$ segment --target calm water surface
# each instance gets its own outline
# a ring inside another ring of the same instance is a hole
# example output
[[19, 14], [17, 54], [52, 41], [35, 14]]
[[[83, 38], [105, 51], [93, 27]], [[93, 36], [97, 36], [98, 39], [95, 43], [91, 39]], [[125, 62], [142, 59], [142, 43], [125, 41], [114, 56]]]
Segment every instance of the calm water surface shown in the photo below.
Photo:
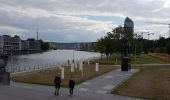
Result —
[[8, 62], [7, 66], [18, 67], [22, 67], [23, 65], [23, 67], [39, 65], [45, 64], [64, 62], [65, 60], [65, 62], [69, 60], [73, 60], [73, 58], [76, 60], [84, 59], [83, 60], [92, 58], [97, 57], [101, 56], [100, 55], [99, 53], [91, 52], [80, 51], [68, 50], [53, 50], [51, 51], [45, 52], [41, 54], [40, 53], [38, 54], [30, 54], [26, 55], [12, 56], [12, 61], [10, 56]]

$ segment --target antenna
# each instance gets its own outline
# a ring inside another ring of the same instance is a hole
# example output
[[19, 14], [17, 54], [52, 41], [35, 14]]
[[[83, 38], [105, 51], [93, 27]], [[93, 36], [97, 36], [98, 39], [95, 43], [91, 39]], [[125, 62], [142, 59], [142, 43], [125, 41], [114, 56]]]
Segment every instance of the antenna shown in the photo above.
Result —
[[37, 27], [37, 29], [37, 42], [39, 38], [38, 29]]

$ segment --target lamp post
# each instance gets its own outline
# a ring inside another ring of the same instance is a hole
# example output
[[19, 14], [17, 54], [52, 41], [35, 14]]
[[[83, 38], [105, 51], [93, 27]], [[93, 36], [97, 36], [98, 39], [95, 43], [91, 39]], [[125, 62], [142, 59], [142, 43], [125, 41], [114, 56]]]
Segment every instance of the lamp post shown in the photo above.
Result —
[[143, 52], [143, 33], [145, 32], [141, 32], [142, 39], [141, 40], [141, 52]]

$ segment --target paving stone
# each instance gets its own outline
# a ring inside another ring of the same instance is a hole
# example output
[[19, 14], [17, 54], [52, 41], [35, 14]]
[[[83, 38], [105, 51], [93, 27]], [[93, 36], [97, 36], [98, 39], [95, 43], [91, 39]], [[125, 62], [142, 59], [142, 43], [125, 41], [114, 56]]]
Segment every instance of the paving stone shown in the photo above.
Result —
[[81, 91], [85, 92], [89, 90], [88, 88], [80, 88], [79, 91]]
[[112, 89], [116, 87], [126, 80], [133, 74], [137, 72], [137, 70], [127, 71], [129, 72], [123, 72], [118, 69], [92, 79], [75, 86], [74, 93], [73, 97], [68, 96], [69, 92], [69, 89], [67, 88], [61, 88], [60, 91], [60, 95], [58, 96], [54, 96], [54, 90], [55, 90], [54, 86], [47, 86], [39, 85], [25, 84], [21, 83], [11, 82], [11, 86], [4, 87], [0, 87], [0, 98], [3, 100], [13, 100], [14, 98], [17, 100], [71, 100], [69, 99], [76, 100], [141, 100], [138, 98], [128, 97], [124, 96], [109, 94], [108, 93], [112, 91]]
[[114, 85], [105, 85], [107, 86], [103, 87], [103, 89], [108, 90], [112, 89], [113, 87], [114, 89]]
[[81, 84], [86, 85], [90, 85], [92, 83], [88, 82], [84, 82]]
[[98, 94], [106, 94], [107, 92], [108, 91], [99, 90], [95, 92]]
[[107, 79], [110, 79], [114, 77], [115, 76], [106, 76]]

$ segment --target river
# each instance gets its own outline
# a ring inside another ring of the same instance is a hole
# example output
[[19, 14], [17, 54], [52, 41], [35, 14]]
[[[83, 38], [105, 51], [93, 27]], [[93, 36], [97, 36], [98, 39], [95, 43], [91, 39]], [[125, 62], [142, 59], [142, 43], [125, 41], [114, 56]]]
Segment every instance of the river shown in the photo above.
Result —
[[39, 53], [35, 54], [19, 55], [9, 57], [9, 59], [7, 64], [8, 68], [9, 66], [12, 67], [22, 67], [35, 66], [45, 64], [56, 63], [65, 62], [69, 60], [73, 60], [73, 57], [76, 61], [77, 60], [83, 59], [81, 60], [91, 59], [95, 57], [99, 57], [100, 55], [99, 53], [91, 52], [82, 51], [68, 50], [54, 50], [46, 52], [45, 52], [41, 54]]

